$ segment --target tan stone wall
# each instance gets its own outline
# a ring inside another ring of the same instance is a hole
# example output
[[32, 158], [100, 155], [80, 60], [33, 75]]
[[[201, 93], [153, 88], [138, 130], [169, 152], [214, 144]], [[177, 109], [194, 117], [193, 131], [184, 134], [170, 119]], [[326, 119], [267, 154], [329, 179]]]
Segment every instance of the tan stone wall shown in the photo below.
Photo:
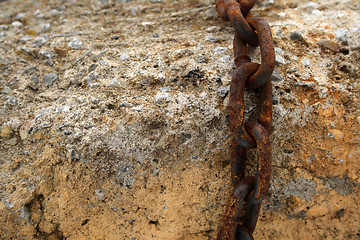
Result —
[[[214, 4], [211, 0], [151, 1], [24, 1], [0, 1], [0, 4], [0, 235], [1, 239], [214, 239], [220, 226], [228, 194], [231, 190], [230, 173], [230, 150], [232, 138], [228, 130], [226, 88], [229, 84], [234, 67], [232, 60], [232, 40], [234, 31], [228, 22], [223, 22], [214, 11]], [[274, 112], [272, 139], [272, 177], [269, 195], [264, 203], [254, 239], [359, 239], [360, 118], [359, 109], [359, 4], [357, 0], [337, 1], [321, 1], [275, 0], [260, 2], [252, 11], [267, 19], [271, 25], [277, 54], [277, 65], [273, 76]], [[256, 95], [249, 91], [246, 95], [248, 117], [256, 116]], [[254, 173], [256, 150], [251, 150], [248, 173]], [[254, 61], [259, 61], [259, 51], [255, 49], [249, 52]]]

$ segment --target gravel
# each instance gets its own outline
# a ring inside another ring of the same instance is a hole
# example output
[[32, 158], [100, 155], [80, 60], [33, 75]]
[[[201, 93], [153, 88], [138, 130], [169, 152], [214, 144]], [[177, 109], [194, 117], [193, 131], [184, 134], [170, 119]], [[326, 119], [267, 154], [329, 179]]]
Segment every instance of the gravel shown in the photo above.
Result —
[[224, 86], [226, 87], [221, 87], [216, 90], [216, 93], [219, 97], [224, 98], [227, 96], [230, 90], [230, 86]]
[[317, 44], [332, 51], [338, 53], [336, 52], [340, 52], [340, 46], [338, 44], [327, 39], [322, 39], [318, 41]]
[[131, 57], [126, 53], [120, 55], [120, 59], [123, 61], [127, 60]]
[[304, 59], [301, 59], [301, 64], [302, 62], [303, 66], [308, 68], [309, 66], [310, 68], [310, 59], [306, 58], [302, 58]]
[[59, 78], [57, 73], [49, 73], [44, 75], [44, 79], [43, 81], [46, 86], [52, 86], [58, 79]]
[[22, 23], [18, 21], [15, 21], [10, 24], [14, 27], [20, 28], [23, 24]]
[[50, 40], [50, 37], [46, 35], [43, 36], [35, 38], [32, 46], [35, 48], [38, 48], [42, 46], [48, 41]]
[[344, 44], [347, 44], [348, 40], [347, 34], [347, 30], [343, 28], [339, 28], [341, 29], [334, 30], [335, 35], [335, 39], [340, 41]]
[[83, 49], [84, 47], [83, 48], [83, 43], [77, 38], [75, 38], [71, 40], [68, 44], [68, 45], [70, 48], [78, 50], [79, 49]]
[[204, 39], [209, 42], [217, 42], [218, 40], [219, 39], [213, 36], [209, 35], [204, 38]]
[[4, 86], [2, 90], [1, 89], [1, 93], [8, 94], [12, 91], [11, 90], [8, 86]]
[[283, 78], [278, 72], [274, 71], [271, 77], [271, 81], [275, 82], [279, 82], [283, 81]]
[[121, 85], [121, 84], [118, 80], [114, 79], [108, 84], [108, 87], [120, 87]]

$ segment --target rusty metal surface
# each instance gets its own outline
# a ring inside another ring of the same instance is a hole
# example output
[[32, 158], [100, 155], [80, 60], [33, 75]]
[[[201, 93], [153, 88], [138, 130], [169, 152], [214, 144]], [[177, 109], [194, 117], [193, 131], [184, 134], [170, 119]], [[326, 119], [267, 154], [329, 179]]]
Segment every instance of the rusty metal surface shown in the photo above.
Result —
[[[271, 30], [267, 22], [262, 18], [253, 16], [250, 12], [256, 1], [252, 0], [244, 0], [240, 1], [230, 0], [216, 0], [216, 10], [222, 19], [231, 22], [236, 31], [233, 42], [234, 60], [236, 68], [234, 72], [230, 85], [230, 92], [228, 109], [229, 111], [229, 127], [234, 137], [231, 158], [231, 171], [233, 187], [233, 191], [228, 200], [223, 219], [223, 224], [218, 234], [218, 240], [242, 239], [241, 240], [253, 239], [252, 235], [255, 230], [261, 206], [262, 200], [266, 197], [270, 183], [271, 167], [271, 144], [269, 135], [271, 131], [272, 117], [272, 85], [270, 80], [275, 64], [275, 56]], [[252, 90], [256, 89], [258, 96], [258, 122], [245, 122], [244, 109], [245, 109], [244, 96], [245, 88]], [[256, 176], [246, 176], [245, 172], [247, 160], [246, 149], [257, 147], [257, 172]], [[249, 46], [260, 46], [261, 56], [261, 64], [251, 62], [247, 48]], [[239, 216], [243, 205], [245, 205], [245, 212], [244, 216]]]
[[267, 82], [270, 78], [275, 66], [275, 55], [270, 26], [268, 24], [265, 20], [259, 17], [252, 17], [247, 19], [252, 26], [256, 29], [261, 52], [261, 65], [258, 71], [252, 76], [248, 80], [246, 85], [248, 89], [253, 89], [257, 88], [261, 86]]

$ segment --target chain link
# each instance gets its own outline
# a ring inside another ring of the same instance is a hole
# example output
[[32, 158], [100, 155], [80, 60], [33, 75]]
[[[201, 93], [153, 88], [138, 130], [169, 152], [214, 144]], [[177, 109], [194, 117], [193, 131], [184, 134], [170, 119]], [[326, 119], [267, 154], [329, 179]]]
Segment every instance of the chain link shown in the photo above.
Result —
[[[272, 118], [272, 85], [270, 80], [275, 64], [275, 56], [271, 30], [267, 22], [260, 17], [253, 16], [250, 11], [255, 4], [255, 0], [215, 0], [216, 10], [220, 17], [226, 21], [230, 21], [235, 29], [235, 35], [233, 43], [234, 59], [236, 67], [230, 84], [229, 111], [229, 126], [234, 138], [233, 143], [233, 149], [231, 155], [231, 160], [233, 191], [229, 197], [225, 212], [223, 219], [223, 225], [218, 235], [218, 240], [248, 240], [253, 239], [252, 235], [255, 229], [259, 214], [262, 200], [266, 197], [270, 183], [271, 165], [271, 144], [269, 135], [271, 130]], [[258, 122], [245, 122], [244, 117], [244, 92], [245, 88], [252, 90], [256, 90], [258, 94]], [[246, 176], [245, 171], [247, 159], [246, 153], [246, 149], [258, 147], [258, 157], [257, 172], [256, 176]], [[251, 62], [246, 46], [260, 46], [261, 56], [261, 64]], [[240, 212], [245, 201], [245, 215], [241, 217]]]

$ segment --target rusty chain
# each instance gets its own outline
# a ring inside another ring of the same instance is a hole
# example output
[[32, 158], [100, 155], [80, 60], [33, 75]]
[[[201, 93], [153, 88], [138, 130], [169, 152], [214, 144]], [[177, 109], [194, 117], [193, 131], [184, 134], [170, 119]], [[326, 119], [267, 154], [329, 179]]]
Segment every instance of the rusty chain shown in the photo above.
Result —
[[[228, 200], [223, 220], [223, 225], [218, 234], [217, 240], [226, 240], [235, 239], [248, 240], [253, 239], [252, 235], [255, 229], [259, 214], [262, 200], [266, 197], [270, 183], [271, 163], [271, 144], [269, 135], [271, 130], [272, 118], [272, 85], [270, 80], [275, 64], [275, 56], [271, 30], [267, 22], [260, 17], [253, 16], [250, 11], [255, 4], [255, 0], [215, 0], [216, 10], [220, 17], [226, 21], [230, 21], [235, 29], [235, 35], [233, 43], [234, 59], [236, 67], [230, 84], [229, 111], [229, 126], [234, 138], [231, 156], [231, 161], [233, 190]], [[245, 87], [252, 90], [256, 90], [258, 94], [258, 122], [245, 122], [244, 117], [244, 93]], [[247, 159], [246, 152], [247, 148], [258, 148], [258, 157], [257, 172], [256, 176], [245, 176], [245, 171]], [[261, 56], [261, 64], [251, 62], [247, 49], [248, 45], [253, 47], [260, 46]], [[243, 217], [240, 216], [243, 202], [245, 202], [245, 212]]]

